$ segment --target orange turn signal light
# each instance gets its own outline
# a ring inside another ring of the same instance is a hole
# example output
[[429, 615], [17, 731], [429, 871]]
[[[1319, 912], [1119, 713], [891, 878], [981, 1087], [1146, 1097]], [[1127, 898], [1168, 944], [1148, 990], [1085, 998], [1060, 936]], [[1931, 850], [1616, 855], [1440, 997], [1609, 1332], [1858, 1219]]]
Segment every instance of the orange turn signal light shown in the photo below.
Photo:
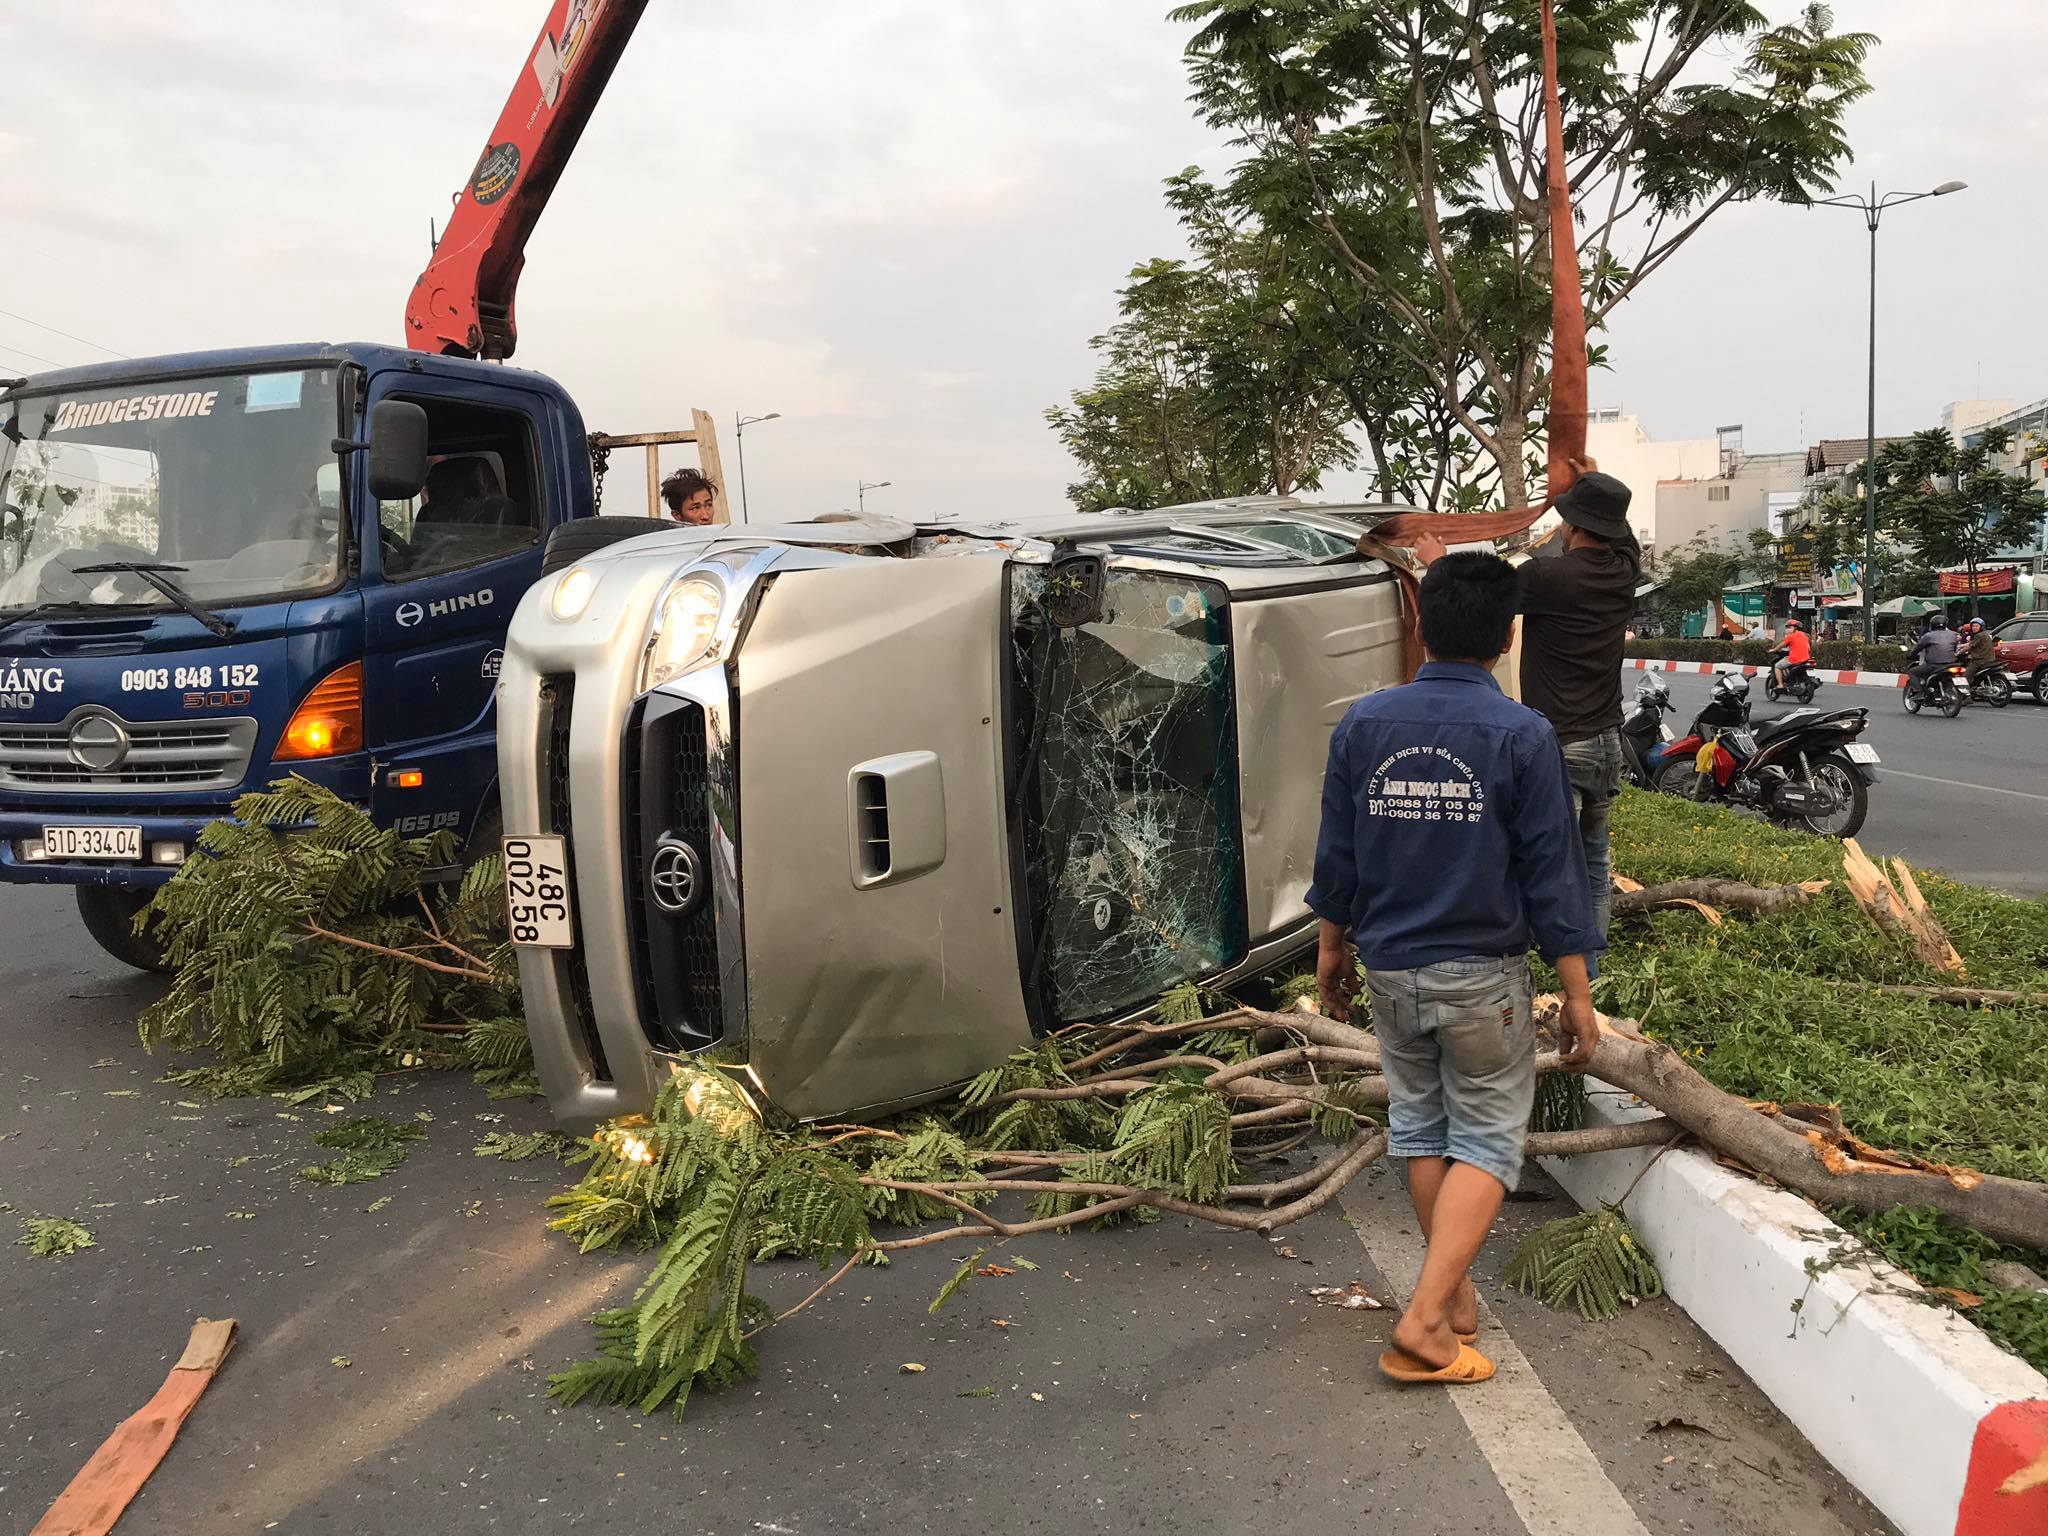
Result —
[[425, 780], [424, 770], [412, 769], [391, 771], [386, 782], [392, 787], [406, 789], [423, 787]]
[[363, 670], [361, 662], [350, 662], [332, 672], [312, 689], [290, 719], [273, 759], [283, 761], [328, 757], [361, 750], [365, 740], [362, 715], [363, 695]]

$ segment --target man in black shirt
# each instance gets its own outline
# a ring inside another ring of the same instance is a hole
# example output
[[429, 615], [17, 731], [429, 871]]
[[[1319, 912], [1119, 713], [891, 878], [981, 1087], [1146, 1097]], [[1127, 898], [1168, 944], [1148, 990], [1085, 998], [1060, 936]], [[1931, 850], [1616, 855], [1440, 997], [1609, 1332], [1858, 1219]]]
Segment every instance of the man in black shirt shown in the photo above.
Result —
[[[1604, 939], [1611, 912], [1611, 860], [1609, 846], [1612, 805], [1621, 785], [1621, 660], [1641, 569], [1641, 551], [1625, 516], [1632, 496], [1627, 486], [1586, 459], [1573, 461], [1578, 476], [1554, 505], [1565, 525], [1562, 553], [1536, 556], [1520, 567], [1521, 610], [1524, 615], [1520, 682], [1523, 702], [1549, 719], [1563, 748], [1588, 869], [1596, 928]], [[1441, 542], [1426, 536], [1415, 544], [1418, 558], [1426, 565], [1444, 553]]]

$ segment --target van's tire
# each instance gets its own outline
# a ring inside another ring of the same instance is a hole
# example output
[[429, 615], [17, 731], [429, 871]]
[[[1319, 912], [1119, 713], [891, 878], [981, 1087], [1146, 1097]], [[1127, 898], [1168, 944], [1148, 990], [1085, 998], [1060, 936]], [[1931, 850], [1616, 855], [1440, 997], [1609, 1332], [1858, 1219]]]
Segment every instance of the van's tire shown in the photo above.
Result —
[[550, 535], [544, 550], [541, 572], [545, 575], [558, 571], [597, 551], [627, 539], [675, 529], [679, 524], [665, 519], [629, 516], [595, 516], [575, 519], [562, 524]]
[[138, 970], [168, 975], [170, 969], [161, 946], [154, 937], [136, 934], [132, 921], [155, 894], [154, 889], [134, 890], [112, 886], [75, 886], [79, 915], [89, 934], [108, 955]]

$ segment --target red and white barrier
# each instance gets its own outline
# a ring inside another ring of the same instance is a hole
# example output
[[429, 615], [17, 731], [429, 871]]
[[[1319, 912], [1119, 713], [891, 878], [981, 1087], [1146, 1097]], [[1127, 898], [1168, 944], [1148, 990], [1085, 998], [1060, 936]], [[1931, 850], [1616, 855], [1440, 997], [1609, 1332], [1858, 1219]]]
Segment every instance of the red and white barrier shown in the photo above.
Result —
[[[1802, 1198], [1734, 1174], [1700, 1151], [1642, 1149], [1543, 1161], [1550, 1174], [1587, 1210], [1627, 1197], [1625, 1211], [1658, 1263], [1668, 1294], [1737, 1362], [1793, 1424], [1906, 1536], [2041, 1536], [2048, 1531], [2048, 1378], [1993, 1343], [1961, 1315], [1922, 1304], [1912, 1279], [1883, 1263], [1849, 1255], [1845, 1235]], [[1588, 1125], [1628, 1123], [1654, 1113], [1641, 1103], [1589, 1080]]]
[[[1751, 677], [1766, 673], [1771, 669], [1767, 666], [1727, 663], [1714, 663], [1632, 658], [1624, 658], [1624, 668], [1687, 675], [1712, 675], [1735, 673]], [[1906, 680], [1904, 673], [1808, 668], [1812, 677], [1824, 683], [1844, 685], [1903, 688]]]

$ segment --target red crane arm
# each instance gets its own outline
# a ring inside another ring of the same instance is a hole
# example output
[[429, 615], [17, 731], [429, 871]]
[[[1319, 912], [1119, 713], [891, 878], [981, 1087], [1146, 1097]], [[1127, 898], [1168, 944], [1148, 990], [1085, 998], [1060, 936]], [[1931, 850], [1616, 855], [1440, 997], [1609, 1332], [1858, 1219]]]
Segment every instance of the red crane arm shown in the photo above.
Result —
[[499, 359], [512, 356], [517, 342], [514, 301], [527, 243], [648, 0], [552, 0], [547, 20], [425, 270], [416, 281], [406, 307], [405, 340], [413, 350]]

